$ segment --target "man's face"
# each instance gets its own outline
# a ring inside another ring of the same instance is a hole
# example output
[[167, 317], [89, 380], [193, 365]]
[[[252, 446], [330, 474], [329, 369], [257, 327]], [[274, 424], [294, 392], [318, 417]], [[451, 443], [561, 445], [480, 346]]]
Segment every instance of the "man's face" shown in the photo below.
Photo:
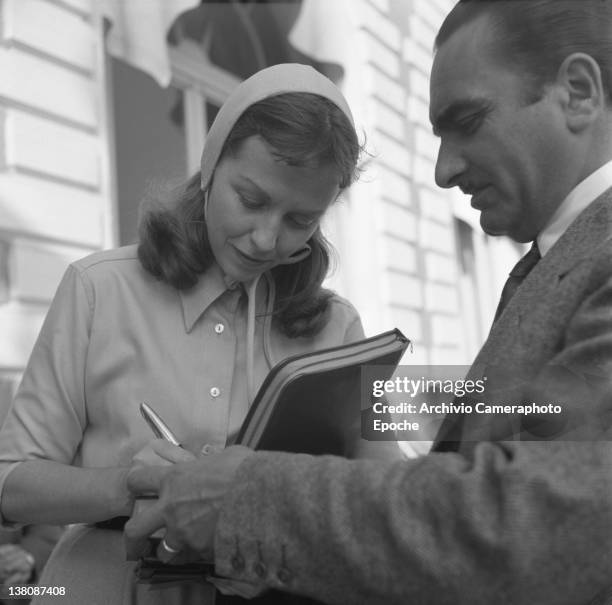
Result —
[[440, 137], [440, 147], [436, 167], [436, 182], [441, 188], [460, 187], [463, 192], [472, 196], [471, 205], [481, 212], [480, 222], [484, 231], [492, 235], [507, 235], [520, 242], [532, 241], [546, 224], [571, 187], [566, 169], [572, 158], [563, 113], [554, 93], [554, 86], [543, 90], [540, 100], [528, 104], [525, 77], [520, 73], [504, 66], [493, 56], [487, 17], [481, 17], [457, 31], [442, 45], [435, 56], [431, 77], [430, 117], [436, 134]]

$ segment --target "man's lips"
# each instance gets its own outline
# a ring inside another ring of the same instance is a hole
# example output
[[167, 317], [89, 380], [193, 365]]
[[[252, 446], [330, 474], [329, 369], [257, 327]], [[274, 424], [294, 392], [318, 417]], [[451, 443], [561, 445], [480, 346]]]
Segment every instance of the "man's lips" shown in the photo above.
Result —
[[490, 205], [490, 200], [486, 200], [486, 192], [489, 186], [485, 186], [480, 188], [472, 188], [468, 193], [471, 194], [471, 206], [478, 210], [482, 210]]

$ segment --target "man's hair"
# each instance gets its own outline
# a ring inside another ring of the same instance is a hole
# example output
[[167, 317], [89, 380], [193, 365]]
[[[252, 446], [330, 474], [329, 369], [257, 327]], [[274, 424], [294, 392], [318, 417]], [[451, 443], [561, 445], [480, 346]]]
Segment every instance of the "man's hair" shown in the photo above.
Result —
[[440, 48], [458, 29], [485, 14], [489, 17], [488, 23], [491, 28], [491, 47], [502, 64], [521, 71], [525, 75], [528, 88], [533, 101], [540, 97], [546, 85], [553, 81], [564, 59], [573, 53], [581, 52], [590, 55], [600, 66], [604, 90], [608, 103], [612, 105], [612, 0], [460, 0], [445, 19], [435, 40], [435, 49]]
[[[310, 93], [285, 93], [261, 100], [247, 108], [234, 125], [223, 147], [221, 158], [236, 153], [247, 138], [258, 135], [266, 141], [277, 161], [296, 166], [319, 167], [329, 165], [336, 167], [340, 189], [348, 187], [358, 175], [357, 165], [361, 150], [354, 127], [343, 111], [326, 98]], [[156, 278], [180, 290], [190, 289], [215, 260], [208, 239], [205, 217], [205, 193], [200, 188], [200, 175], [199, 171], [177, 193], [174, 199], [160, 206], [154, 202], [143, 212], [139, 226], [140, 242], [138, 253], [142, 266]], [[321, 287], [330, 265], [331, 247], [318, 227], [308, 242], [311, 252], [309, 256], [294, 264], [276, 266], [271, 271], [277, 294], [273, 310], [275, 326], [288, 337], [309, 336], [320, 331], [328, 321], [331, 292]]]

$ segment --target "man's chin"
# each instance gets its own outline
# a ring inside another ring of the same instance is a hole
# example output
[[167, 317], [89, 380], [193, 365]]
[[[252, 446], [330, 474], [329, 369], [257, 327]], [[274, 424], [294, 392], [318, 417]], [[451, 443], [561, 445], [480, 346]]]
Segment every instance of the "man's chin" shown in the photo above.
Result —
[[525, 232], [519, 228], [520, 229], [514, 229], [510, 226], [506, 225], [502, 225], [498, 222], [485, 220], [484, 214], [481, 214], [480, 223], [482, 230], [488, 235], [496, 237], [505, 236], [518, 243], [527, 243], [531, 242], [535, 239], [535, 235], [530, 228]]
[[492, 217], [487, 216], [486, 211], [482, 211], [480, 218], [480, 224], [483, 231], [488, 235], [495, 236], [499, 236], [508, 235], [508, 231], [506, 226], [502, 225]]

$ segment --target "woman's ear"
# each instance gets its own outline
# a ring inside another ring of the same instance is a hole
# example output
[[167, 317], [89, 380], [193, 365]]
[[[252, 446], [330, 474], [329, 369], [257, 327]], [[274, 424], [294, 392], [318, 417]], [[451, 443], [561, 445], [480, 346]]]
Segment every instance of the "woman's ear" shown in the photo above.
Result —
[[591, 56], [585, 53], [574, 53], [565, 58], [558, 71], [557, 82], [564, 92], [563, 99], [563, 108], [565, 113], [567, 125], [571, 131], [577, 133], [588, 127], [598, 119], [605, 104], [605, 98], [600, 66]]

